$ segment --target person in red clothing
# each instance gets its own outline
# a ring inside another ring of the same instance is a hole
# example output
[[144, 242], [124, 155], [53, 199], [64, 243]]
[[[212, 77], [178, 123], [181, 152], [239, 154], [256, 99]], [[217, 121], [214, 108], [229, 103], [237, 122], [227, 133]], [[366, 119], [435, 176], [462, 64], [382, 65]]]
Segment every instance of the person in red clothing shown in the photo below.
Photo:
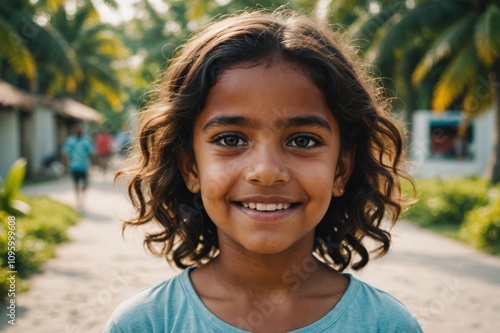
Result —
[[94, 143], [96, 150], [96, 162], [97, 166], [101, 169], [104, 175], [106, 175], [107, 168], [109, 165], [109, 161], [111, 156], [113, 152], [111, 148], [112, 147], [112, 143], [114, 139], [112, 135], [105, 129], [101, 129], [101, 131], [96, 135], [94, 139]]

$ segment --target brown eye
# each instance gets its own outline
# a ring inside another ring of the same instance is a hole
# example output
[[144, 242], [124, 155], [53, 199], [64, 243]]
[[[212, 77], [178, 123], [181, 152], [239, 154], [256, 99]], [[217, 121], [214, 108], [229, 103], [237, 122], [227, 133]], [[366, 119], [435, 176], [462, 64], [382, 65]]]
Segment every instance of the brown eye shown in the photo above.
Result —
[[219, 137], [216, 141], [217, 144], [226, 147], [235, 147], [242, 146], [246, 145], [246, 143], [242, 138], [237, 135], [224, 135]]
[[238, 144], [240, 140], [238, 137], [234, 136], [226, 136], [228, 137], [224, 137], [222, 140], [224, 144], [230, 146], [234, 146], [238, 145]]
[[311, 136], [301, 135], [303, 136], [298, 136], [292, 139], [289, 143], [290, 146], [300, 148], [311, 148], [319, 145], [320, 144], [320, 140], [315, 138], [309, 137]]
[[297, 147], [302, 147], [300, 148], [308, 147], [312, 141], [313, 140], [307, 137], [298, 137], [291, 141], [294, 142]]

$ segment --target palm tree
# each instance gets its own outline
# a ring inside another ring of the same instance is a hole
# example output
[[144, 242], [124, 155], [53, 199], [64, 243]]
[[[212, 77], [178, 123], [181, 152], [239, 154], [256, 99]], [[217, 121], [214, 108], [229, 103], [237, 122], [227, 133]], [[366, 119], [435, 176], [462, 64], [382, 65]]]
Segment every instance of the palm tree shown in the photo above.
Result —
[[[127, 52], [111, 29], [101, 24], [95, 7], [91, 1], [84, 2], [69, 15], [65, 0], [43, 0], [33, 3], [28, 0], [8, 0], [0, 3], [0, 77], [23, 89], [40, 94], [52, 96], [63, 95], [72, 97], [94, 107], [97, 103], [109, 108], [119, 109], [121, 105], [121, 87], [113, 61], [121, 57], [126, 57]], [[106, 0], [106, 4], [116, 8], [116, 0]]]
[[[37, 72], [40, 65], [51, 64], [67, 77], [72, 78], [75, 72], [71, 56], [67, 51], [65, 43], [59, 37], [58, 33], [48, 27], [44, 27], [34, 21], [34, 17], [40, 14], [36, 7], [27, 0], [8, 0], [0, 2], [0, 77], [9, 81], [20, 87], [38, 93], [37, 78]], [[56, 7], [64, 5], [64, 0], [46, 0], [38, 2], [38, 6]]]
[[364, 36], [377, 42], [372, 49], [375, 63], [382, 68], [394, 69], [394, 63], [406, 62], [407, 77], [416, 88], [436, 81], [431, 91], [431, 107], [438, 112], [442, 111], [459, 102], [468, 118], [476, 117], [484, 113], [492, 104], [496, 115], [496, 137], [493, 154], [486, 175], [493, 183], [500, 182], [500, 0], [422, 0], [413, 2], [414, 6], [406, 6], [400, 2], [393, 1], [371, 16], [359, 30], [359, 36]]
[[50, 25], [59, 32], [67, 45], [67, 52], [76, 56], [74, 60], [75, 73], [74, 80], [69, 80], [58, 72], [49, 70], [45, 70], [42, 84], [46, 93], [50, 95], [70, 95], [86, 104], [94, 106], [96, 99], [106, 102], [108, 108], [119, 110], [122, 105], [122, 86], [120, 82], [118, 71], [114, 63], [117, 59], [125, 59], [128, 55], [128, 51], [123, 45], [120, 38], [111, 27], [100, 23], [98, 14], [94, 6], [89, 2], [78, 8], [76, 12], [71, 14], [63, 7], [59, 7], [57, 11], [51, 15]]

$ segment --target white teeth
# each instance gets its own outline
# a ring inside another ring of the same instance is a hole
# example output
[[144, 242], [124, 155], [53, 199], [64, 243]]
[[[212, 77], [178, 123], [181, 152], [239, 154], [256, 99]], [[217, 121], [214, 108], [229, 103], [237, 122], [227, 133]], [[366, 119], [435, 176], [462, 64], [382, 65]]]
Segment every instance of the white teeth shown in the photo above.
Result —
[[260, 211], [272, 211], [288, 209], [291, 205], [288, 203], [272, 203], [268, 204], [264, 203], [244, 202], [242, 202], [243, 207], [253, 209]]
[[256, 209], [260, 211], [267, 211], [267, 207], [266, 207], [267, 205], [266, 204], [258, 203], [256, 205]]
[[266, 210], [269, 211], [275, 211], [277, 209], [277, 205], [275, 204], [267, 204], [266, 206]]

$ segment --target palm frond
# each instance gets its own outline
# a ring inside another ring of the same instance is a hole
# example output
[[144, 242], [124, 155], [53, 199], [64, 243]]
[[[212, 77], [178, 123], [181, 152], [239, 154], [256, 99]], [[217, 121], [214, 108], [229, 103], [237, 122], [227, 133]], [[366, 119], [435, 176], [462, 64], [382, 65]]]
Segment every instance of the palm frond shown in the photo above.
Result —
[[488, 67], [492, 66], [495, 60], [500, 57], [500, 8], [492, 4], [482, 16], [476, 26], [475, 33], [475, 38], [477, 53], [484, 64]]
[[475, 78], [475, 74], [478, 67], [479, 63], [473, 43], [469, 43], [465, 47], [461, 49], [446, 68], [444, 72], [441, 76], [434, 90], [432, 105], [433, 110], [438, 111], [443, 111], [462, 94], [467, 85], [471, 84]]
[[103, 26], [98, 29], [91, 29], [87, 30], [83, 33], [78, 45], [76, 47], [82, 55], [87, 54], [98, 54], [103, 57], [107, 57], [111, 60], [118, 58], [122, 58], [128, 55], [128, 49], [125, 48], [119, 36], [110, 30]]
[[[360, 12], [367, 12], [367, 8], [370, 0], [325, 0], [323, 1], [318, 1], [317, 7], [321, 6], [323, 8], [317, 8], [317, 12], [318, 15], [325, 15], [337, 23], [346, 24], [350, 25], [352, 22], [352, 20], [359, 16]], [[318, 13], [321, 10], [325, 10], [327, 13]], [[323, 2], [321, 4], [318, 2]]]
[[93, 56], [95, 57], [85, 59], [82, 63], [82, 68], [85, 73], [87, 77], [91, 77], [101, 82], [110, 88], [116, 90], [116, 91], [120, 90], [121, 86], [120, 82], [117, 78], [116, 72], [111, 70], [110, 67], [102, 63], [102, 62], [98, 56]]
[[387, 7], [377, 14], [370, 16], [366, 13], [361, 14], [357, 20], [350, 25], [349, 31], [354, 39], [360, 47], [361, 51], [365, 52], [369, 47], [371, 43], [379, 32], [393, 16], [407, 9], [403, 4]]
[[376, 59], [381, 59], [411, 43], [416, 37], [420, 37], [424, 34], [433, 33], [440, 31], [448, 26], [453, 21], [459, 19], [470, 12], [472, 4], [464, 1], [448, 0], [442, 0], [425, 3], [408, 12], [395, 24], [391, 28], [378, 46]]
[[131, 51], [122, 45], [117, 43], [111, 43], [109, 39], [106, 39], [107, 43], [102, 42], [96, 50], [100, 55], [104, 57], [108, 57], [111, 61], [117, 58], [125, 58], [129, 56]]
[[43, 1], [39, 1], [40, 5], [43, 5], [47, 10], [51, 12], [55, 11], [59, 8], [64, 6], [66, 1], [67, 0], [45, 0]]
[[[83, 39], [90, 39], [94, 38], [93, 36], [101, 34], [104, 31], [110, 31], [110, 29], [108, 25], [104, 24], [93, 24], [92, 26], [86, 27], [81, 35], [82, 40]], [[114, 31], [111, 33], [116, 34]]]
[[477, 20], [477, 15], [474, 13], [469, 13], [450, 27], [439, 36], [428, 50], [415, 69], [412, 75], [412, 82], [416, 85], [420, 83], [424, 77], [434, 65], [444, 58], [449, 56], [462, 47], [465, 43], [470, 42], [474, 25]]
[[113, 89], [101, 81], [97, 79], [91, 77], [88, 84], [94, 88], [93, 92], [103, 97], [115, 111], [120, 111], [122, 104], [122, 98], [119, 92]]
[[[49, 26], [48, 26], [45, 31], [52, 39], [56, 44], [57, 48], [54, 53], [47, 55], [55, 58], [49, 62], [58, 64], [58, 66], [63, 66], [59, 68], [67, 75], [78, 77], [82, 75], [81, 71], [78, 64], [78, 56], [74, 49], [73, 49], [59, 32], [59, 31]], [[56, 62], [52, 62], [57, 60], [61, 58], [64, 62], [63, 64], [59, 64]]]
[[47, 86], [44, 92], [44, 94], [51, 97], [55, 96], [57, 92], [61, 90], [61, 87], [65, 87], [65, 79], [66, 79], [64, 74], [60, 72], [52, 72], [50, 76]]
[[466, 91], [463, 102], [463, 107], [464, 111], [468, 116], [472, 118], [476, 117], [480, 115], [490, 107], [492, 103], [493, 93], [491, 85], [488, 78], [488, 72], [483, 66], [479, 66], [475, 80], [470, 84]]
[[34, 79], [36, 72], [36, 63], [28, 49], [24, 45], [15, 32], [13, 32], [13, 27], [0, 16], [0, 53], [7, 61], [15, 72], [25, 76], [30, 79]]
[[66, 36], [68, 36], [72, 31], [70, 22], [71, 23], [72, 22], [67, 16], [67, 15], [66, 11], [64, 7], [60, 7], [59, 9], [50, 15], [50, 24], [54, 27], [58, 29], [60, 31]]
[[206, 11], [207, 7], [207, 1], [205, 0], [188, 0], [188, 5], [187, 18], [193, 20], [201, 18]]
[[[90, 1], [87, 4], [78, 9], [72, 21], [72, 29], [74, 32], [74, 37], [70, 41], [70, 42], [78, 38], [78, 33], [82, 31], [85, 24], [93, 24], [91, 23], [97, 24], [99, 19], [99, 15], [97, 11]], [[64, 36], [64, 31], [63, 34]]]
[[73, 63], [67, 55], [67, 43], [55, 33], [49, 31], [50, 27], [41, 27], [19, 11], [15, 11], [8, 7], [0, 4], [0, 16], [12, 26], [15, 32], [24, 45], [30, 52], [37, 63], [50, 63], [57, 64], [59, 69], [69, 74], [74, 72]]

